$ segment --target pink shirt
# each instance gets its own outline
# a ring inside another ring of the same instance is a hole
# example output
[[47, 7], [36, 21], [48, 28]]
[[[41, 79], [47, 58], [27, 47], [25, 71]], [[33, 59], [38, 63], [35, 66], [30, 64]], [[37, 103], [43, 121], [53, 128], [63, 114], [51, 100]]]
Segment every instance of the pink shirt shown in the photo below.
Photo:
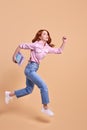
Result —
[[48, 54], [50, 53], [55, 54], [61, 54], [62, 53], [62, 49], [60, 48], [53, 48], [51, 47], [46, 43], [45, 47], [44, 44], [42, 41], [37, 41], [33, 43], [28, 44], [30, 43], [24, 43], [19, 45], [20, 48], [23, 49], [29, 49], [30, 51], [30, 61], [33, 61], [38, 63], [39, 64], [42, 59]]

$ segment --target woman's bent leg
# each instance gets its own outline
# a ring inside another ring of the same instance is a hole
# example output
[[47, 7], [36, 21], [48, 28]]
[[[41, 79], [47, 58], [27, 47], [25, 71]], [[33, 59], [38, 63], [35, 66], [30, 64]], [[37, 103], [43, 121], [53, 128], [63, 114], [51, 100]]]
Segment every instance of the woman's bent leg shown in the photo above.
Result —
[[15, 91], [15, 94], [17, 98], [27, 95], [31, 93], [32, 93], [34, 87], [34, 83], [29, 79], [26, 77], [26, 88], [25, 88], [18, 90]]

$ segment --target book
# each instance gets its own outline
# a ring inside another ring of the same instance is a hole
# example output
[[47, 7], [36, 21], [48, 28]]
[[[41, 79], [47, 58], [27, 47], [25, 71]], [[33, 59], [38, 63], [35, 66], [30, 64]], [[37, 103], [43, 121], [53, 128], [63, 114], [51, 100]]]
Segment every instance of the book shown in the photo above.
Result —
[[24, 57], [22, 53], [18, 52], [16, 55], [16, 61], [18, 65], [21, 65], [23, 63], [24, 59]]

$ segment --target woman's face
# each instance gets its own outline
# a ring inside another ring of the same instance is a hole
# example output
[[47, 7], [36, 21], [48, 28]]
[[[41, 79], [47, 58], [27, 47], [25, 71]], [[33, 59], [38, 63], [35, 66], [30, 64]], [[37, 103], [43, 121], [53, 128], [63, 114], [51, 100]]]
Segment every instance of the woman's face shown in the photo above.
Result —
[[42, 41], [46, 41], [47, 42], [49, 37], [47, 31], [42, 31], [42, 33], [40, 37], [40, 38]]

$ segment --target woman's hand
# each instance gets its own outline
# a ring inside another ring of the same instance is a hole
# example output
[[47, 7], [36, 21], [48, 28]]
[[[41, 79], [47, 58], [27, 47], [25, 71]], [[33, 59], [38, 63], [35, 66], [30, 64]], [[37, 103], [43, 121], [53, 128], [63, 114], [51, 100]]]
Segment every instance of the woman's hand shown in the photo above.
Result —
[[14, 63], [18, 63], [17, 62], [15, 58], [15, 56], [13, 56], [12, 59]]
[[67, 38], [63, 36], [62, 39], [63, 43], [66, 43]]
[[18, 46], [15, 51], [13, 55], [12, 59], [14, 63], [17, 63], [16, 58], [17, 57], [15, 57], [18, 52], [20, 52], [20, 47]]

